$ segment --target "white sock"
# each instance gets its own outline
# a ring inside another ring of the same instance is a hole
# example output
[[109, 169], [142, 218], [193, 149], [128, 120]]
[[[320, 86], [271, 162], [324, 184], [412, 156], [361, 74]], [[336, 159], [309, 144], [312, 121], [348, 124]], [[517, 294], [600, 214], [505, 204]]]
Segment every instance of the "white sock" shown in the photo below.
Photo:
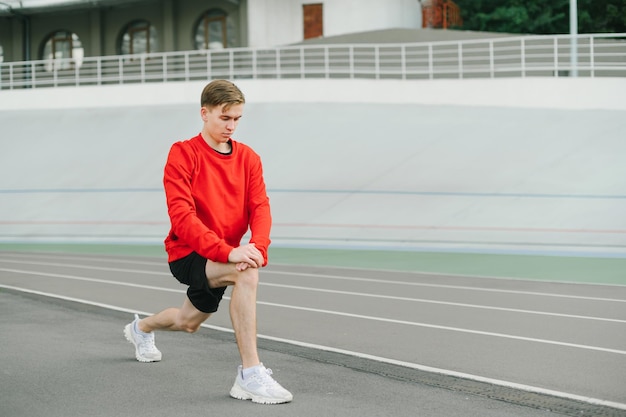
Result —
[[134, 324], [135, 331], [141, 335], [147, 335], [150, 333], [146, 333], [142, 331], [138, 328], [138, 321], [135, 321]]
[[260, 368], [261, 366], [261, 364], [248, 368], [246, 368], [242, 370], [242, 377], [244, 380], [256, 372], [256, 370]]

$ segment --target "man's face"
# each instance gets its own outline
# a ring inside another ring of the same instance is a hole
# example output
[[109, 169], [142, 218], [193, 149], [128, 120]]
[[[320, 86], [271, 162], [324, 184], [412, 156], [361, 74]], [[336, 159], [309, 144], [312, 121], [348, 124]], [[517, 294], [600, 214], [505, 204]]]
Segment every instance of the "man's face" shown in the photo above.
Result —
[[226, 105], [217, 106], [210, 109], [206, 107], [202, 107], [201, 111], [201, 115], [204, 122], [204, 130], [215, 143], [215, 144], [224, 143], [228, 141], [235, 131], [239, 121], [242, 116], [244, 104], [236, 104], [230, 106], [227, 110], [225, 109]]

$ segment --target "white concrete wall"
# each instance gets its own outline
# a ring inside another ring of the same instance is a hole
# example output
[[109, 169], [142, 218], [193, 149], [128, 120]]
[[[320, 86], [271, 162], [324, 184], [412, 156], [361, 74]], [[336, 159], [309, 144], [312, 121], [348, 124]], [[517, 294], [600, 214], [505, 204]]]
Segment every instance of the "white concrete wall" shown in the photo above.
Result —
[[393, 28], [420, 28], [422, 23], [421, 18], [421, 4], [416, 0], [336, 0], [324, 2], [324, 19], [325, 31], [324, 36], [332, 36], [350, 33]]
[[[475, 107], [491, 107], [582, 110], [596, 109], [626, 111], [626, 98], [620, 91], [626, 91], [626, 78], [532, 78], [471, 79], [463, 80], [445, 79], [430, 81], [375, 80], [311, 79], [306, 80], [292, 79], [235, 80], [245, 93], [248, 103], [373, 103], [443, 105]], [[104, 108], [124, 106], [152, 106], [199, 103], [199, 95], [206, 82], [181, 82], [115, 85], [103, 87], [83, 87], [45, 88], [22, 90], [2, 90], [0, 97], [0, 111], [37, 109]]]
[[[431, 250], [469, 250], [558, 253], [626, 254], [626, 103], [619, 91], [626, 91], [626, 79], [551, 79], [450, 80], [432, 81], [244, 80], [237, 82], [249, 100], [236, 138], [251, 145], [262, 155], [274, 216], [273, 240], [276, 245], [401, 248]], [[163, 165], [171, 142], [196, 135], [200, 128], [198, 95], [205, 83], [162, 84], [7, 91], [0, 92], [0, 240], [98, 240], [160, 242], [169, 228], [161, 184]]]
[[305, 0], [248, 0], [249, 47], [264, 47], [301, 42], [303, 38], [303, 18], [302, 5], [312, 3], [323, 3], [324, 36], [333, 36], [356, 32], [395, 28], [421, 28], [421, 4], [416, 0], [321, 0], [317, 1]]

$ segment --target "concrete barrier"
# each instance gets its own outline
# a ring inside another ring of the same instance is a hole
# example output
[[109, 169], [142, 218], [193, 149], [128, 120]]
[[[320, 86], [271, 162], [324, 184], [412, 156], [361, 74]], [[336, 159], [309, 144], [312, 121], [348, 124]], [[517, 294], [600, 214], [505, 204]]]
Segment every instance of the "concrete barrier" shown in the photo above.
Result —
[[[617, 91], [626, 91], [623, 79], [531, 79], [408, 81], [359, 80], [238, 80], [249, 102], [235, 138], [251, 145], [262, 157], [274, 215], [274, 245], [432, 250], [562, 253], [626, 256], [626, 100]], [[0, 131], [2, 147], [0, 158], [0, 241], [32, 241], [161, 242], [169, 227], [161, 183], [163, 166], [170, 144], [200, 132], [199, 95], [205, 83], [185, 83], [0, 91]]]

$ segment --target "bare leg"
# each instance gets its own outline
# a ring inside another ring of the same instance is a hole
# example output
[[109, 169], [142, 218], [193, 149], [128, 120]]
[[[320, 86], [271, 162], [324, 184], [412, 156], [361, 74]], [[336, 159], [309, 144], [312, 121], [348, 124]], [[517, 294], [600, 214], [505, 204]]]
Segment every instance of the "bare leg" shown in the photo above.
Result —
[[[230, 306], [230, 315], [243, 367], [247, 368], [258, 365], [260, 361], [257, 349], [257, 333], [256, 302], [259, 272], [257, 268], [248, 268], [243, 271], [237, 271], [234, 264], [227, 264], [207, 261], [206, 272], [210, 287], [214, 288], [233, 285]], [[201, 324], [209, 318], [211, 314], [202, 312], [196, 309], [186, 297], [181, 308], [169, 308], [149, 317], [145, 318], [138, 323], [139, 330], [146, 332], [157, 330], [185, 331], [192, 333], [198, 330]]]
[[186, 296], [181, 308], [169, 308], [149, 317], [145, 318], [138, 323], [139, 330], [146, 332], [150, 332], [154, 330], [187, 331], [186, 332], [192, 333], [198, 330], [201, 324], [209, 318], [211, 314], [202, 312], [196, 309]]
[[208, 261], [206, 268], [210, 287], [218, 287], [228, 285], [233, 285], [230, 306], [231, 319], [243, 367], [247, 368], [258, 365], [260, 361], [257, 350], [257, 334], [256, 301], [259, 272], [257, 268], [249, 268], [243, 271], [237, 271], [234, 264], [222, 264]]
[[[156, 330], [184, 331], [192, 333], [198, 330], [201, 324], [209, 318], [211, 314], [202, 312], [196, 308], [186, 296], [181, 307], [182, 308], [168, 308], [152, 316], [145, 318], [138, 323], [139, 329], [147, 333]], [[216, 263], [208, 260], [205, 270], [210, 286], [214, 288], [233, 284], [229, 278], [236, 270], [235, 266], [231, 264]]]
[[233, 289], [231, 295], [230, 310], [231, 320], [235, 334], [242, 362], [243, 368], [247, 368], [258, 365], [260, 362], [257, 349], [257, 333], [256, 302], [258, 279], [258, 269], [254, 269], [250, 268], [242, 272]]

